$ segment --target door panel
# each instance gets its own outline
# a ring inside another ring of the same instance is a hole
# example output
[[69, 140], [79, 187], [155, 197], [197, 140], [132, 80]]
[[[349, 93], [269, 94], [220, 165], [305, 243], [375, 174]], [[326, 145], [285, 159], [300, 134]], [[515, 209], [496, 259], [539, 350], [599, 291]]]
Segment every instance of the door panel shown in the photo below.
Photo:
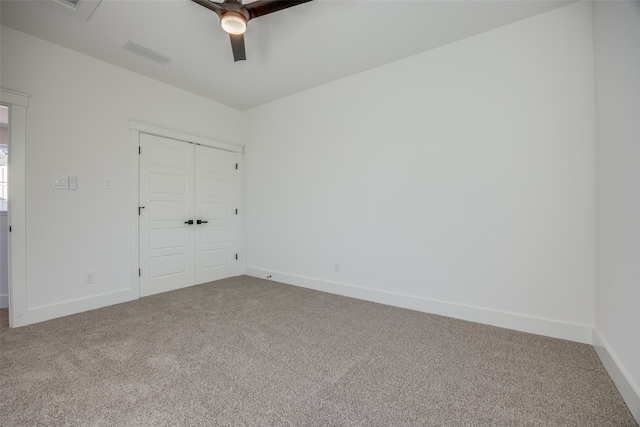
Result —
[[186, 231], [184, 227], [174, 228], [154, 229], [150, 230], [150, 248], [153, 250], [158, 250], [164, 248], [184, 247], [186, 242]]
[[203, 261], [203, 269], [208, 269], [227, 265], [229, 262], [229, 249], [216, 249], [214, 250], [209, 250], [203, 251], [202, 257]]
[[196, 283], [202, 283], [232, 276], [239, 274], [239, 262], [235, 259], [237, 251], [237, 245], [238, 217], [235, 210], [239, 203], [239, 182], [235, 166], [237, 162], [237, 154], [202, 146], [196, 146], [195, 183], [195, 206], [196, 218], [207, 222], [196, 226], [195, 244], [196, 250], [195, 268]]
[[182, 253], [177, 254], [152, 257], [149, 264], [151, 265], [150, 274], [152, 280], [169, 276], [175, 276], [175, 275], [187, 272], [187, 260], [186, 254]]
[[[140, 295], [144, 296], [238, 275], [240, 271], [240, 264], [237, 258], [239, 223], [237, 212], [240, 188], [237, 167], [239, 154], [166, 138], [140, 133], [140, 206], [145, 206], [140, 212]], [[193, 219], [193, 225], [184, 223]]]
[[203, 240], [205, 244], [220, 243], [225, 243], [230, 241], [230, 226], [210, 226], [203, 229]]
[[229, 189], [230, 182], [227, 180], [219, 179], [203, 178], [203, 196], [210, 196], [217, 197], [215, 196], [224, 197], [229, 197], [230, 193], [230, 187]]
[[[151, 221], [180, 221], [185, 219], [189, 216], [186, 212], [192, 209], [185, 200], [178, 201], [148, 200], [147, 206]], [[151, 197], [155, 196], [160, 198], [160, 193], [152, 193]]]
[[184, 194], [186, 187], [186, 178], [184, 175], [180, 175], [164, 173], [159, 173], [151, 173], [150, 178], [151, 193], [178, 194]]
[[194, 285], [194, 225], [185, 224], [186, 220], [193, 219], [194, 181], [194, 145], [166, 138], [145, 134], [140, 134], [140, 206], [144, 206], [140, 213], [140, 264], [141, 268], [140, 295], [144, 296]]
[[232, 204], [223, 202], [203, 202], [201, 205], [202, 216], [210, 220], [227, 222], [230, 220], [231, 214], [230, 210]]

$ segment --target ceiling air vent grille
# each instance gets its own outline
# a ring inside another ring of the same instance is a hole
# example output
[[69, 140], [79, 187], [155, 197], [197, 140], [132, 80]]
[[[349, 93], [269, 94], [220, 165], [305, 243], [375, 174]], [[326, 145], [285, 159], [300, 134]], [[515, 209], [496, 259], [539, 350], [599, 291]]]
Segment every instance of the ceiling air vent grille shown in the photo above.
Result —
[[157, 63], [164, 65], [171, 61], [171, 58], [170, 58], [131, 41], [128, 41], [123, 47], [124, 49], [136, 54], [144, 57]]
[[39, 2], [57, 10], [81, 20], [88, 21], [102, 0], [50, 0]]

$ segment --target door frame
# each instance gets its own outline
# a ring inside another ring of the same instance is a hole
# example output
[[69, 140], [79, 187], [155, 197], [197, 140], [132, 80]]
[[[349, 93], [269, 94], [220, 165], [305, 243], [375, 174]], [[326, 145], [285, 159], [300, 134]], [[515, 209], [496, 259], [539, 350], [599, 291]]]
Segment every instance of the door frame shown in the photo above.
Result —
[[8, 285], [9, 309], [9, 323], [11, 328], [26, 324], [24, 319], [27, 311], [27, 279], [26, 256], [26, 119], [26, 113], [31, 95], [0, 88], [0, 104], [9, 107], [9, 144], [10, 148], [9, 165], [9, 192], [8, 226], [12, 228], [8, 238], [8, 259], [9, 281]]
[[[140, 266], [139, 251], [139, 215], [138, 211], [139, 203], [139, 145], [140, 133], [144, 133], [209, 147], [240, 154], [239, 159], [239, 168], [243, 167], [244, 144], [230, 142], [154, 124], [134, 119], [129, 119], [130, 137], [130, 180], [131, 184], [130, 191], [130, 267], [131, 287], [133, 292], [140, 294], [140, 281], [139, 270]], [[243, 222], [243, 172], [240, 168], [239, 181], [240, 192], [239, 197], [239, 231], [237, 237], [237, 246], [240, 252], [239, 259], [241, 273], [243, 264], [242, 258]]]

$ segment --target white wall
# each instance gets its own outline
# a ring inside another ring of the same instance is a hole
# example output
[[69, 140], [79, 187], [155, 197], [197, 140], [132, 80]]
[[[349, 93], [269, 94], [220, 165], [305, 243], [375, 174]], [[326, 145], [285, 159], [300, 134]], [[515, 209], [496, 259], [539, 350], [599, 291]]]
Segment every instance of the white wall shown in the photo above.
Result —
[[595, 76], [596, 90], [597, 216], [596, 228], [597, 258], [595, 324], [594, 343], [636, 418], [640, 423], [640, 47], [640, 2], [594, 2]]
[[[591, 4], [581, 2], [247, 111], [245, 205], [246, 273], [328, 291], [584, 342], [590, 342], [594, 305], [594, 112]], [[334, 272], [334, 263], [339, 261], [341, 272]]]
[[[132, 285], [130, 278], [130, 136], [128, 119], [132, 118], [233, 142], [243, 142], [242, 113], [222, 105], [2, 26], [1, 41], [1, 84], [3, 88], [32, 94], [28, 110], [26, 182], [27, 188], [27, 290], [28, 310], [25, 322], [40, 320], [115, 302], [128, 296]], [[78, 191], [51, 189], [51, 175], [78, 176]], [[94, 271], [96, 284], [85, 285], [82, 278], [85, 271]], [[105, 177], [111, 177], [113, 189], [102, 188]]]

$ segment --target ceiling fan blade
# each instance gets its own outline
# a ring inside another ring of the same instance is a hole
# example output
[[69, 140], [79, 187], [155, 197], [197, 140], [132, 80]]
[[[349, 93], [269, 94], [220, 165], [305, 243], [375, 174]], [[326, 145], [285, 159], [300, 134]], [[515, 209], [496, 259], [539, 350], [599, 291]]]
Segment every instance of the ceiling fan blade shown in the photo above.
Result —
[[212, 11], [219, 15], [224, 9], [221, 3], [217, 3], [212, 1], [206, 0], [191, 0], [193, 1], [198, 4], [199, 4]]
[[230, 34], [230, 39], [234, 58], [234, 62], [242, 60], [246, 60], [246, 56], [245, 49], [244, 39], [243, 35], [234, 35]]
[[313, 0], [259, 0], [254, 2], [246, 4], [245, 7], [249, 14], [251, 19], [252, 19], [284, 9], [308, 2]]

